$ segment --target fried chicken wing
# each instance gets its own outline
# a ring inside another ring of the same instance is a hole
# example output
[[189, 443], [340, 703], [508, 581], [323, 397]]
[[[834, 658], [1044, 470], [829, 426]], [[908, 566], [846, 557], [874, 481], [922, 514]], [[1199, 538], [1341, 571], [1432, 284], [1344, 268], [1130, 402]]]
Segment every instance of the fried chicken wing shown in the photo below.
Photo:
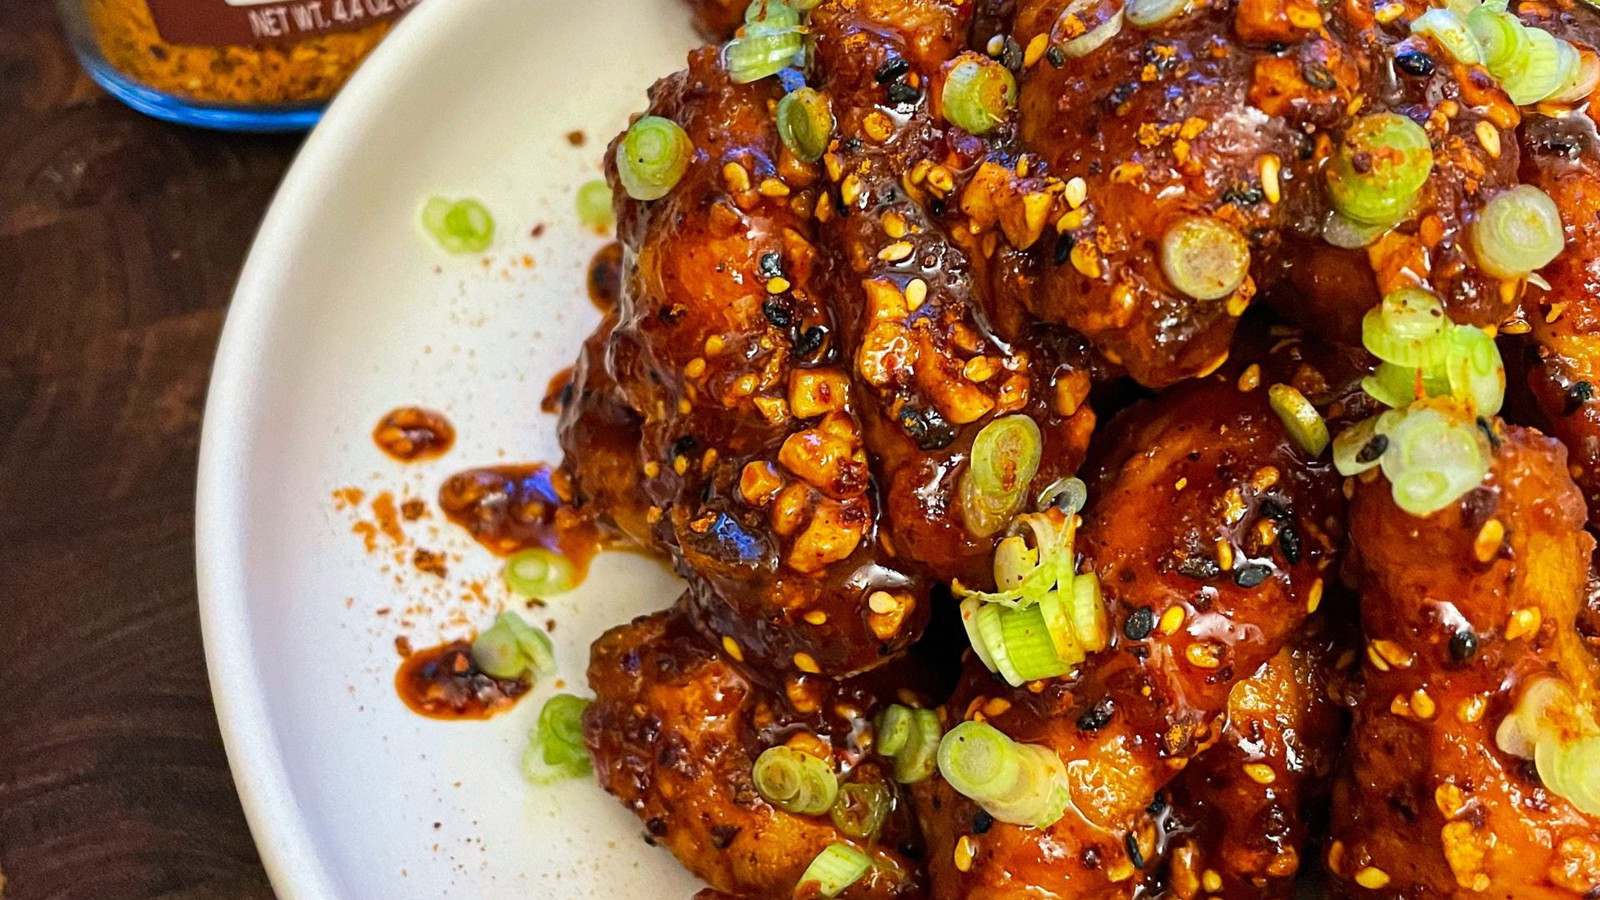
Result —
[[[1295, 878], [1313, 852], [1313, 820], [1324, 811], [1334, 767], [1348, 721], [1343, 707], [1350, 667], [1356, 658], [1354, 630], [1341, 621], [1330, 623], [1327, 607], [1309, 619], [1299, 637], [1249, 678], [1235, 685], [1229, 696], [1225, 726], [1217, 744], [1198, 756], [1172, 784], [1168, 830], [1174, 834], [1165, 887], [1180, 900], [1203, 896], [1239, 900], [1287, 900], [1295, 895]], [[1338, 609], [1336, 619], [1344, 619], [1348, 612]]]
[[[696, 149], [687, 171], [668, 197], [637, 202], [618, 190], [619, 238], [624, 248], [624, 281], [618, 319], [606, 355], [621, 396], [641, 421], [642, 492], [653, 508], [646, 513], [691, 584], [694, 609], [702, 628], [752, 661], [784, 668], [844, 674], [870, 667], [915, 638], [927, 616], [926, 582], [877, 551], [879, 513], [852, 384], [817, 271], [820, 265], [808, 217], [816, 173], [781, 147], [770, 114], [779, 90], [771, 83], [732, 84], [714, 48], [693, 53], [689, 69], [656, 85], [649, 110], [685, 127]], [[888, 614], [869, 609], [868, 598], [881, 591], [896, 599]]]
[[889, 814], [877, 840], [854, 839], [841, 832], [827, 817], [791, 814], [768, 803], [754, 788], [752, 766], [767, 747], [786, 744], [836, 764], [844, 781], [873, 781], [896, 793], [897, 786], [857, 742], [862, 722], [876, 712], [878, 690], [889, 693], [907, 682], [891, 673], [875, 672], [871, 691], [862, 681], [841, 683], [803, 674], [790, 677], [780, 693], [764, 686], [699, 634], [681, 608], [645, 617], [610, 631], [594, 644], [588, 679], [597, 696], [585, 715], [585, 735], [600, 782], [643, 820], [648, 841], [666, 848], [715, 890], [751, 900], [789, 900], [809, 862], [830, 843], [847, 842], [867, 853], [875, 863], [867, 876], [840, 895], [848, 900], [919, 896], [922, 881], [916, 825], [903, 801]]
[[1524, 171], [1528, 182], [1545, 191], [1556, 203], [1568, 232], [1566, 251], [1541, 272], [1550, 289], [1530, 285], [1527, 304], [1538, 356], [1530, 372], [1530, 384], [1555, 436], [1566, 444], [1573, 473], [1588, 502], [1591, 523], [1600, 526], [1600, 400], [1594, 388], [1600, 384], [1600, 144], [1591, 121], [1585, 116], [1553, 117], [1533, 116], [1521, 128]]
[[1213, 742], [1235, 684], [1249, 678], [1287, 644], [1320, 600], [1342, 534], [1340, 482], [1326, 463], [1312, 460], [1288, 438], [1259, 385], [1242, 391], [1234, 379], [1215, 376], [1181, 386], [1123, 415], [1101, 441], [1110, 452], [1094, 468], [1078, 547], [1104, 588], [1116, 636], [1111, 648], [1087, 660], [1080, 677], [1009, 690], [975, 666], [948, 706], [952, 721], [978, 714], [1018, 742], [1045, 745], [1065, 761], [1072, 802], [1063, 818], [1046, 829], [1030, 829], [998, 822], [981, 833], [973, 824], [977, 807], [938, 778], [915, 792], [929, 844], [929, 864], [935, 898], [1125, 897], [1155, 873], [1150, 863], [1162, 848], [1148, 806], [1194, 757]]
[[1583, 531], [1584, 505], [1566, 470], [1566, 453], [1557, 442], [1527, 429], [1508, 427], [1497, 433], [1492, 471], [1483, 486], [1429, 518], [1419, 519], [1398, 510], [1383, 482], [1359, 482], [1352, 501], [1350, 526], [1367, 644], [1364, 693], [1347, 750], [1348, 770], [1337, 786], [1327, 864], [1337, 895], [1418, 900], [1434, 897], [1569, 898], [1592, 896], [1600, 880], [1600, 820], [1586, 816], [1542, 784], [1530, 761], [1508, 754], [1503, 724], [1542, 680], [1563, 683], [1586, 705], [1595, 699], [1596, 660], [1583, 645], [1575, 627], [1595, 542]]

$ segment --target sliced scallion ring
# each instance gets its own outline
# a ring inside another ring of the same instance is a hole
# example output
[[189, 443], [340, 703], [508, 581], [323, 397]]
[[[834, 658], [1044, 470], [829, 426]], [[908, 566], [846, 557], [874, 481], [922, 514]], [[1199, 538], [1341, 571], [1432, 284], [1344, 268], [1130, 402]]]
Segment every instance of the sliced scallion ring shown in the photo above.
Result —
[[875, 738], [873, 748], [879, 754], [888, 757], [894, 757], [906, 747], [911, 737], [913, 729], [913, 709], [899, 704], [890, 704], [881, 711], [875, 723]]
[[1482, 329], [1463, 324], [1455, 326], [1450, 333], [1444, 372], [1449, 394], [1469, 404], [1469, 409], [1474, 415], [1491, 416], [1499, 412], [1504, 400], [1506, 384], [1505, 370], [1501, 355], [1494, 339]]
[[1082, 58], [1092, 53], [1117, 36], [1123, 29], [1125, 18], [1124, 10], [1120, 6], [1107, 19], [1085, 33], [1069, 40], [1061, 45], [1063, 51], [1069, 58]]
[[836, 123], [827, 96], [809, 87], [802, 87], [785, 95], [778, 103], [775, 114], [777, 131], [782, 142], [796, 158], [806, 162], [817, 162], [827, 150]]
[[585, 183], [579, 189], [576, 196], [576, 206], [580, 223], [599, 232], [607, 230], [615, 225], [615, 217], [612, 204], [612, 193], [610, 187], [604, 180], [597, 179]]
[[1560, 104], [1577, 104], [1589, 98], [1600, 85], [1600, 55], [1589, 49], [1578, 49], [1579, 61], [1568, 80], [1553, 94], [1547, 98], [1548, 102]]
[[583, 739], [582, 719], [591, 701], [568, 694], [557, 694], [549, 699], [541, 710], [538, 721], [522, 758], [524, 775], [532, 782], [542, 784], [587, 775], [593, 767]]
[[1127, 22], [1138, 28], [1151, 28], [1188, 13], [1191, 7], [1191, 0], [1127, 0], [1125, 7], [1125, 14]]
[[1530, 43], [1525, 26], [1514, 16], [1504, 10], [1483, 4], [1467, 14], [1465, 21], [1467, 26], [1477, 40], [1482, 51], [1482, 62], [1497, 79], [1525, 57]]
[[1444, 356], [1444, 335], [1450, 323], [1438, 298], [1431, 293], [1420, 289], [1405, 289], [1389, 294], [1363, 317], [1362, 336], [1365, 348], [1381, 360], [1404, 366], [1430, 368], [1442, 363]]
[[1397, 222], [1409, 210], [1433, 168], [1434, 160], [1430, 141], [1425, 131], [1413, 121], [1397, 113], [1375, 113], [1360, 117], [1347, 129], [1343, 140], [1327, 166], [1329, 191], [1334, 207], [1347, 218], [1358, 223], [1376, 225]]
[[1565, 243], [1565, 234], [1558, 207], [1546, 193], [1531, 185], [1520, 185], [1493, 196], [1485, 206], [1471, 229], [1470, 243], [1480, 267], [1494, 277], [1508, 279], [1524, 277], [1550, 263], [1561, 253]]
[[987, 723], [968, 721], [958, 725], [946, 735], [939, 748], [938, 769], [953, 789], [972, 800], [999, 821], [1035, 828], [1049, 827], [1063, 816], [1069, 800], [1065, 768], [1056, 752], [1044, 746], [1018, 743]]
[[481, 202], [469, 198], [456, 200], [434, 197], [426, 201], [420, 213], [421, 224], [446, 252], [454, 254], [481, 253], [492, 244], [495, 231], [494, 219]]
[[745, 25], [740, 36], [728, 42], [724, 49], [724, 60], [731, 81], [740, 84], [750, 83], [771, 76], [792, 65], [804, 48], [803, 36], [796, 26], [757, 23]]
[[845, 843], [836, 842], [829, 845], [812, 860], [802, 874], [794, 892], [795, 897], [807, 898], [812, 897], [834, 898], [865, 876], [871, 867], [871, 860], [867, 855]]
[[1324, 222], [1322, 232], [1323, 239], [1331, 245], [1345, 249], [1358, 249], [1366, 247], [1391, 230], [1398, 224], [1398, 220], [1373, 224], [1356, 222], [1336, 210], [1330, 210]]
[[1019, 680], [1012, 682], [1014, 687], [1028, 682], [1053, 678], [1069, 673], [1077, 660], [1070, 662], [1061, 658], [1057, 651], [1055, 641], [1047, 627], [1039, 604], [1030, 607], [1011, 609], [998, 609], [1001, 639], [1005, 646], [1005, 652]]
[[1067, 477], [1053, 482], [1042, 491], [1036, 501], [1037, 508], [1041, 510], [1052, 508], [1059, 509], [1068, 516], [1076, 514], [1085, 507], [1088, 495], [1087, 485], [1080, 479], [1075, 477]]
[[915, 784], [927, 780], [936, 770], [936, 754], [943, 731], [936, 712], [929, 709], [915, 709], [912, 715], [912, 732], [906, 747], [894, 757], [893, 778], [903, 784]]
[[1010, 657], [1010, 648], [1005, 639], [1003, 614], [1008, 608], [987, 602], [978, 609], [975, 619], [979, 638], [993, 664], [991, 671], [998, 672], [1010, 685], [1019, 686], [1027, 681], [1017, 669]]
[[1456, 12], [1441, 8], [1431, 8], [1412, 22], [1411, 29], [1413, 33], [1431, 37], [1459, 62], [1470, 65], [1483, 63], [1483, 51], [1474, 33]]
[[1462, 416], [1445, 414], [1437, 409], [1421, 405], [1410, 408], [1388, 434], [1390, 446], [1381, 459], [1381, 466], [1390, 483], [1395, 504], [1411, 515], [1423, 517], [1443, 509], [1480, 484], [1489, 470], [1490, 459], [1483, 435], [1474, 422]]
[[507, 611], [496, 618], [497, 625], [505, 625], [513, 635], [521, 652], [533, 670], [540, 675], [552, 675], [555, 671], [555, 662], [553, 645], [548, 635], [543, 631], [527, 623], [519, 614]]
[[1015, 414], [990, 421], [980, 430], [973, 443], [967, 471], [962, 475], [961, 490], [964, 523], [971, 534], [983, 537], [1000, 530], [1023, 505], [1028, 487], [1037, 472], [1043, 452], [1043, 438], [1037, 424], [1027, 415]]
[[948, 122], [974, 135], [987, 134], [1006, 120], [1017, 99], [1017, 85], [1011, 72], [997, 61], [973, 52], [965, 52], [959, 56], [947, 72], [940, 98], [941, 113]]
[[1234, 227], [1215, 218], [1190, 215], [1169, 226], [1161, 240], [1161, 265], [1168, 282], [1178, 291], [1197, 300], [1210, 301], [1228, 297], [1240, 288], [1248, 276], [1251, 258], [1249, 245]]
[[1328, 445], [1330, 438], [1326, 423], [1322, 416], [1305, 396], [1290, 384], [1272, 384], [1268, 391], [1270, 408], [1275, 412], [1289, 435], [1301, 449], [1315, 457], [1321, 455]]
[[853, 838], [870, 841], [876, 839], [893, 803], [892, 795], [885, 785], [877, 781], [857, 781], [841, 785], [835, 802], [828, 812], [835, 826], [844, 834]]
[[1378, 466], [1383, 452], [1387, 449], [1388, 437], [1376, 434], [1377, 417], [1371, 417], [1346, 429], [1333, 439], [1333, 458], [1336, 469], [1341, 475], [1347, 477], [1354, 476]]
[[636, 200], [647, 201], [662, 198], [683, 178], [694, 151], [694, 145], [684, 129], [675, 122], [660, 116], [643, 116], [631, 125], [616, 150], [616, 162], [619, 179], [628, 195]]
[[503, 572], [504, 581], [512, 591], [520, 596], [541, 599], [570, 591], [577, 585], [576, 571], [571, 561], [561, 554], [542, 546], [519, 551], [507, 559]]
[[830, 764], [800, 750], [781, 745], [768, 748], [757, 758], [752, 770], [752, 779], [758, 793], [770, 803], [788, 812], [804, 815], [820, 815], [828, 812], [836, 800], [838, 788], [837, 777]]
[[1099, 579], [1093, 572], [1086, 571], [1074, 577], [1069, 604], [1074, 635], [1082, 649], [1077, 656], [1081, 659], [1082, 651], [1097, 652], [1106, 648], [1109, 643], [1109, 620]]
[[1530, 43], [1522, 62], [1512, 64], [1515, 68], [1501, 79], [1501, 86], [1513, 103], [1522, 106], [1539, 102], [1559, 90], [1571, 74], [1571, 66], [1576, 66], [1576, 57], [1567, 55], [1562, 46], [1564, 42], [1542, 29], [1529, 26], [1526, 30]]

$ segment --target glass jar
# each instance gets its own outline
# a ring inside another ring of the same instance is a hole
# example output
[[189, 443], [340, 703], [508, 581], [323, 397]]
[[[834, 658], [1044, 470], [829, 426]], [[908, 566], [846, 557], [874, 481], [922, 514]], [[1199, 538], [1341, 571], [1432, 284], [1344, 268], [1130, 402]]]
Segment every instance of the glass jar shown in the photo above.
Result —
[[86, 71], [109, 92], [139, 111], [178, 123], [241, 131], [282, 131], [308, 128], [316, 122], [324, 106], [401, 15], [420, 0], [56, 0], [70, 40]]

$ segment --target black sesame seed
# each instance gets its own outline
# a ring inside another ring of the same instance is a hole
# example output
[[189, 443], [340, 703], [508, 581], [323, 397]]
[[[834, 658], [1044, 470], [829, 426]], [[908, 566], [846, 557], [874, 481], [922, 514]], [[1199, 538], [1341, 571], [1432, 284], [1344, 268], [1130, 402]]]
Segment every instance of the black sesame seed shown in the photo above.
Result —
[[899, 419], [903, 428], [921, 450], [936, 450], [949, 446], [956, 438], [956, 428], [937, 411], [931, 408], [906, 405], [900, 410]]
[[1204, 556], [1192, 556], [1185, 559], [1177, 568], [1179, 574], [1199, 580], [1208, 580], [1221, 575], [1222, 571], [1221, 567], [1214, 559]]
[[921, 98], [921, 90], [903, 82], [896, 82], [889, 85], [887, 91], [888, 99], [897, 106], [915, 105]]
[[769, 252], [762, 255], [758, 261], [758, 272], [765, 278], [775, 278], [782, 275], [781, 254], [777, 252]]
[[1417, 77], [1427, 77], [1435, 72], [1436, 64], [1432, 57], [1424, 52], [1416, 51], [1407, 51], [1396, 56], [1395, 63], [1406, 74]]
[[928, 205], [929, 211], [934, 217], [942, 217], [946, 211], [946, 201], [942, 198], [935, 197], [930, 200]]
[[1076, 723], [1078, 728], [1083, 731], [1090, 732], [1097, 731], [1109, 724], [1116, 709], [1110, 697], [1103, 697], [1081, 714]]
[[1458, 663], [1464, 663], [1470, 660], [1477, 654], [1479, 647], [1479, 641], [1477, 636], [1473, 631], [1464, 629], [1455, 633], [1449, 641], [1449, 650], [1452, 660]]
[[1266, 518], [1279, 523], [1287, 522], [1292, 519], [1289, 509], [1275, 498], [1268, 497], [1261, 500], [1258, 508], [1259, 514]]
[[1327, 67], [1318, 63], [1305, 63], [1301, 69], [1301, 74], [1306, 83], [1320, 90], [1327, 91], [1335, 89], [1338, 85], [1337, 79]]
[[972, 831], [976, 834], [982, 835], [987, 833], [992, 827], [995, 821], [992, 815], [985, 811], [980, 810], [973, 816], [972, 827]]
[[1262, 188], [1247, 184], [1235, 184], [1224, 191], [1220, 198], [1225, 202], [1240, 206], [1251, 206], [1261, 203], [1265, 198], [1265, 193]]
[[1594, 388], [1592, 384], [1586, 381], [1578, 381], [1569, 387], [1566, 393], [1566, 407], [1565, 414], [1570, 415], [1577, 411], [1581, 406], [1593, 399], [1594, 395]]
[[1279, 546], [1287, 562], [1293, 565], [1298, 565], [1302, 558], [1302, 545], [1300, 536], [1292, 524], [1281, 525], [1278, 540]]
[[1055, 265], [1063, 265], [1070, 260], [1071, 253], [1076, 244], [1076, 239], [1071, 233], [1063, 232], [1058, 235], [1054, 243], [1052, 259]]
[[717, 850], [726, 849], [742, 829], [738, 826], [718, 825], [710, 829], [712, 844]]
[[695, 450], [698, 444], [697, 439], [692, 435], [684, 435], [675, 441], [672, 447], [672, 456], [687, 456]]
[[1014, 72], [1020, 72], [1025, 59], [1024, 49], [1020, 43], [1008, 35], [1004, 41], [1000, 55], [998, 59], [1003, 66]]
[[792, 316], [788, 309], [778, 300], [767, 300], [762, 305], [762, 312], [767, 321], [775, 328], [786, 329], [792, 324]]
[[1137, 837], [1134, 833], [1130, 832], [1125, 835], [1125, 846], [1130, 860], [1136, 869], [1143, 869], [1145, 865], [1145, 860], [1138, 843]]
[[1123, 633], [1126, 638], [1136, 641], [1145, 639], [1153, 629], [1156, 619], [1153, 610], [1149, 607], [1141, 607], [1134, 610], [1128, 617], [1124, 624]]
[[1382, 434], [1375, 434], [1358, 452], [1355, 460], [1363, 465], [1377, 461], [1388, 448], [1389, 440], [1387, 436]]
[[1234, 583], [1240, 587], [1247, 588], [1253, 588], [1265, 581], [1271, 571], [1267, 566], [1258, 564], [1251, 564], [1239, 568], [1234, 571]]
[[884, 62], [878, 69], [875, 75], [875, 80], [880, 84], [888, 84], [904, 76], [911, 69], [908, 61], [900, 57], [893, 57]]
[[1066, 63], [1066, 56], [1062, 48], [1057, 45], [1051, 45], [1046, 52], [1046, 59], [1054, 68], [1061, 68]]
[[1149, 805], [1146, 807], [1146, 811], [1149, 815], [1158, 816], [1165, 812], [1168, 808], [1168, 804], [1164, 797], [1158, 793], [1153, 798]]
[[668, 832], [668, 826], [665, 820], [660, 817], [653, 817], [646, 821], [647, 829], [651, 835], [658, 837], [665, 836]]

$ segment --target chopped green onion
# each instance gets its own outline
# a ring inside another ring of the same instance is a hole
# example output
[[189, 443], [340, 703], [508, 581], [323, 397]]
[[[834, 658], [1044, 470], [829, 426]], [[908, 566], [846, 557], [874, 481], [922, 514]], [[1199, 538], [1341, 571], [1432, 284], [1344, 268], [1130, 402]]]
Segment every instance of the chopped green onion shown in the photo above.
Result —
[[1019, 680], [1011, 682], [1014, 687], [1028, 682], [1058, 677], [1067, 674], [1082, 657], [1081, 653], [1072, 661], [1065, 660], [1057, 652], [1055, 640], [1047, 627], [1039, 604], [1029, 607], [1012, 609], [996, 606], [1000, 628], [1000, 638], [1005, 648], [1005, 654]]
[[586, 183], [579, 188], [576, 197], [576, 206], [580, 222], [585, 226], [601, 231], [610, 229], [615, 223], [615, 217], [612, 205], [612, 194], [609, 185], [603, 180], [596, 179]]
[[1430, 292], [1412, 288], [1391, 293], [1363, 317], [1362, 336], [1365, 348], [1381, 360], [1404, 366], [1431, 368], [1441, 363], [1444, 357], [1446, 328], [1450, 323], [1438, 298]]
[[1036, 501], [1037, 509], [1057, 508], [1070, 517], [1079, 512], [1086, 506], [1088, 493], [1087, 486], [1080, 478], [1068, 477], [1053, 482], [1042, 491]]
[[998, 591], [1006, 591], [1020, 588], [1028, 574], [1037, 568], [1039, 559], [1039, 551], [1037, 547], [1031, 547], [1022, 535], [1010, 535], [1001, 540], [994, 553], [993, 571]]
[[[1123, 6], [1119, 3], [1110, 17], [1087, 32], [1069, 40], [1061, 45], [1065, 55], [1071, 58], [1082, 58], [1093, 52], [1117, 36], [1123, 28], [1125, 18]], [[1070, 4], [1069, 9], [1078, 4]]]
[[1355, 222], [1374, 225], [1397, 222], [1411, 207], [1416, 195], [1431, 173], [1434, 162], [1431, 146], [1426, 132], [1412, 120], [1396, 113], [1375, 113], [1358, 118], [1347, 130], [1343, 141], [1327, 166], [1330, 195], [1336, 210]]
[[[779, 16], [776, 21], [770, 20], [746, 24], [741, 30], [739, 36], [728, 42], [724, 50], [725, 65], [731, 81], [738, 84], [750, 83], [775, 74], [783, 69], [791, 66], [804, 49], [804, 40], [796, 19], [794, 23], [787, 22], [785, 17]], [[785, 8], [781, 3], [773, 6]]]
[[1559, 740], [1546, 737], [1536, 742], [1534, 756], [1536, 768], [1541, 779], [1551, 791], [1565, 798], [1584, 814], [1592, 817], [1600, 816], [1600, 736], [1589, 735], [1575, 740]]
[[987, 602], [977, 612], [975, 619], [979, 639], [986, 652], [987, 658], [993, 661], [990, 669], [1003, 677], [1009, 685], [1019, 686], [1027, 681], [1011, 662], [1009, 646], [1006, 642], [1002, 613], [1008, 608]]
[[1467, 26], [1477, 40], [1482, 50], [1482, 64], [1497, 78], [1502, 77], [1513, 66], [1526, 57], [1530, 42], [1526, 29], [1517, 17], [1504, 10], [1483, 4], [1467, 14], [1465, 21]]
[[835, 802], [838, 788], [837, 778], [830, 764], [802, 751], [782, 745], [768, 748], [757, 758], [752, 771], [752, 778], [757, 791], [767, 801], [788, 812], [805, 815], [820, 815], [827, 812]]
[[860, 851], [846, 844], [837, 842], [829, 845], [814, 858], [802, 874], [794, 892], [794, 897], [803, 900], [815, 897], [834, 898], [865, 876], [871, 867], [871, 859]]
[[782, 142], [796, 158], [806, 162], [817, 162], [827, 150], [835, 124], [830, 102], [827, 96], [809, 87], [802, 87], [785, 95], [778, 103], [775, 114], [777, 131]]
[[1139, 28], [1152, 28], [1176, 17], [1186, 14], [1190, 8], [1191, 0], [1127, 0], [1125, 7], [1125, 14], [1127, 22]]
[[[1074, 564], [1073, 547], [1077, 516], [1070, 518], [1059, 510], [1052, 508], [1044, 512], [1020, 516], [1012, 525], [1016, 535], [1032, 535], [1037, 564], [1022, 577], [1020, 584], [991, 593], [971, 591], [956, 581], [953, 586], [958, 596], [976, 598], [983, 602], [1014, 606], [1030, 605], [1036, 602], [1049, 591], [1067, 587], [1072, 580]], [[1010, 569], [1030, 558], [1012, 555], [995, 568], [996, 583], [1011, 580]]]
[[1412, 33], [1430, 36], [1459, 62], [1470, 65], [1480, 64], [1483, 60], [1483, 51], [1474, 33], [1458, 14], [1448, 9], [1432, 8], [1423, 13], [1411, 25]]
[[1099, 579], [1093, 572], [1087, 571], [1076, 576], [1073, 581], [1069, 604], [1074, 637], [1084, 651], [1095, 652], [1105, 649], [1109, 642], [1109, 623]]
[[1472, 226], [1471, 245], [1481, 269], [1494, 277], [1508, 279], [1524, 277], [1554, 260], [1564, 248], [1565, 236], [1558, 208], [1548, 195], [1533, 185], [1521, 185], [1491, 197]]
[[592, 770], [592, 764], [583, 740], [582, 718], [591, 701], [568, 694], [557, 694], [549, 699], [541, 710], [537, 725], [522, 759], [524, 774], [531, 782], [542, 784], [586, 775]]
[[[1373, 224], [1359, 223], [1345, 216], [1336, 210], [1331, 210], [1323, 224], [1322, 235], [1324, 240], [1331, 245], [1345, 249], [1359, 249], [1368, 246], [1380, 237], [1392, 230], [1398, 224], [1398, 220]], [[1400, 218], [1409, 213], [1408, 209]]]
[[[1404, 408], [1417, 399], [1429, 396], [1442, 396], [1450, 394], [1448, 382], [1440, 375], [1431, 375], [1432, 370], [1383, 362], [1378, 367], [1374, 374], [1363, 379], [1361, 385], [1364, 391], [1379, 402], [1394, 408]], [[1448, 336], [1443, 341], [1448, 348]]]
[[1381, 461], [1383, 472], [1390, 482], [1394, 501], [1401, 509], [1415, 516], [1423, 517], [1443, 509], [1480, 484], [1489, 470], [1490, 460], [1483, 435], [1473, 420], [1457, 415], [1447, 415], [1434, 407], [1416, 406], [1407, 411], [1388, 433], [1390, 444]]
[[744, 19], [746, 24], [766, 23], [770, 25], [794, 27], [801, 23], [800, 8], [783, 0], [753, 0], [746, 8]]
[[934, 757], [942, 731], [936, 712], [932, 710], [914, 709], [898, 704], [891, 704], [880, 713], [875, 724], [874, 749], [878, 754], [894, 761], [894, 777], [898, 782], [910, 784], [926, 780], [934, 772]]
[[853, 838], [870, 841], [875, 840], [892, 806], [892, 795], [886, 786], [876, 781], [849, 782], [841, 786], [836, 801], [829, 811], [830, 817], [836, 827], [844, 834]]
[[892, 758], [901, 752], [908, 744], [914, 728], [914, 712], [911, 708], [898, 704], [890, 704], [879, 715], [875, 724], [875, 732], [874, 749], [881, 755]]
[[454, 254], [480, 253], [491, 245], [495, 232], [495, 224], [492, 216], [479, 201], [472, 199], [450, 200], [435, 196], [425, 202], [420, 215], [422, 226], [447, 252]]
[[980, 613], [994, 604], [986, 602], [976, 594], [965, 595], [959, 605], [959, 610], [969, 643], [982, 664], [991, 672], [997, 671], [997, 665], [987, 646], [979, 629]]
[[1474, 416], [1491, 416], [1499, 412], [1504, 400], [1506, 383], [1504, 363], [1494, 339], [1482, 329], [1464, 324], [1457, 326], [1451, 331], [1444, 371], [1449, 393], [1456, 398], [1469, 403], [1469, 409]]
[[521, 596], [540, 599], [570, 591], [577, 585], [576, 571], [571, 561], [561, 554], [543, 547], [536, 547], [517, 552], [507, 559], [503, 572], [504, 580], [512, 591]]
[[1520, 106], [1536, 103], [1559, 90], [1571, 75], [1571, 66], [1576, 66], [1576, 57], [1567, 55], [1563, 47], [1563, 42], [1541, 28], [1527, 27], [1526, 32], [1530, 43], [1522, 60], [1513, 64], [1514, 70], [1507, 72], [1501, 79], [1501, 86], [1513, 103]]
[[495, 678], [513, 679], [522, 677], [531, 669], [541, 674], [548, 674], [554, 671], [553, 648], [547, 635], [529, 625], [514, 612], [506, 612], [499, 615], [492, 626], [478, 635], [472, 643], [472, 657], [481, 670]]
[[1588, 49], [1577, 50], [1580, 59], [1567, 80], [1554, 94], [1547, 98], [1548, 102], [1563, 104], [1576, 104], [1589, 98], [1600, 85], [1600, 54]]
[[946, 735], [939, 748], [938, 763], [940, 772], [953, 789], [971, 799], [997, 820], [1027, 827], [1044, 828], [1054, 824], [1064, 814], [1069, 801], [1065, 768], [1056, 752], [1046, 747], [1017, 743], [989, 724], [967, 721], [958, 725]]
[[969, 532], [980, 537], [995, 533], [1021, 508], [1029, 485], [1037, 472], [1042, 455], [1043, 441], [1038, 425], [1028, 415], [1016, 414], [989, 421], [979, 432], [972, 446], [968, 468], [962, 477], [961, 489], [964, 522]]
[[1288, 384], [1273, 384], [1268, 391], [1270, 408], [1275, 412], [1290, 436], [1301, 448], [1314, 457], [1319, 456], [1328, 445], [1330, 438], [1328, 428], [1322, 416], [1305, 396], [1297, 389]]
[[1168, 281], [1176, 290], [1197, 300], [1208, 301], [1225, 298], [1237, 291], [1247, 278], [1251, 259], [1249, 245], [1234, 227], [1212, 217], [1189, 216], [1180, 220], [1167, 229], [1161, 241], [1161, 267]]
[[[1072, 586], [1050, 591], [1041, 598], [1037, 605], [1047, 631], [1051, 638], [1057, 655], [1063, 659], [1082, 658], [1085, 654], [1078, 641], [1073, 619], [1073, 610], [1069, 608], [1072, 597]], [[1079, 580], [1075, 576], [1073, 586]]]
[[1388, 445], [1388, 437], [1376, 434], [1377, 417], [1373, 416], [1346, 429], [1333, 439], [1333, 458], [1336, 469], [1342, 476], [1353, 476], [1369, 470], [1379, 465], [1382, 456]]
[[635, 200], [647, 201], [662, 198], [681, 180], [686, 171], [695, 148], [687, 133], [674, 121], [658, 116], [643, 116], [631, 125], [617, 148], [616, 161], [619, 178], [627, 194]]
[[959, 61], [948, 71], [941, 94], [941, 113], [948, 122], [974, 135], [986, 134], [1005, 121], [1017, 99], [1017, 85], [1010, 71], [996, 61], [975, 53], [967, 52], [958, 57]]

